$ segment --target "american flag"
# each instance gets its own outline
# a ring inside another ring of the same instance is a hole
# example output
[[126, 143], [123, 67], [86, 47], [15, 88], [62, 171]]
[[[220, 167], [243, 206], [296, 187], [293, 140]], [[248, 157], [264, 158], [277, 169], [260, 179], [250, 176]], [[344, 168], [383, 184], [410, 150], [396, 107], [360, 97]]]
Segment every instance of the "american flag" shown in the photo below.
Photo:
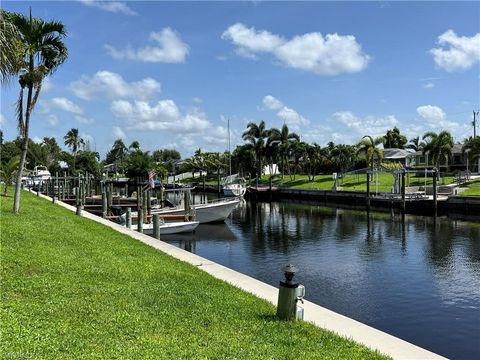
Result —
[[154, 171], [149, 171], [148, 174], [148, 179], [150, 186], [151, 189], [155, 188], [154, 178], [156, 174]]

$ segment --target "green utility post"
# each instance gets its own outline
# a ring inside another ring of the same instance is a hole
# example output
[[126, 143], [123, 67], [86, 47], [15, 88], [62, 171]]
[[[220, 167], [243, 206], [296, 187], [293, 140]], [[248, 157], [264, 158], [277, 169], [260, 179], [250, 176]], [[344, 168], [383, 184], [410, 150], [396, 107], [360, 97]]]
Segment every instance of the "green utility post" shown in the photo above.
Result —
[[303, 303], [304, 287], [293, 280], [294, 275], [298, 271], [296, 267], [291, 264], [289, 264], [282, 269], [285, 276], [285, 281], [280, 281], [280, 283], [276, 315], [281, 320], [303, 320], [303, 308], [297, 305], [298, 301]]

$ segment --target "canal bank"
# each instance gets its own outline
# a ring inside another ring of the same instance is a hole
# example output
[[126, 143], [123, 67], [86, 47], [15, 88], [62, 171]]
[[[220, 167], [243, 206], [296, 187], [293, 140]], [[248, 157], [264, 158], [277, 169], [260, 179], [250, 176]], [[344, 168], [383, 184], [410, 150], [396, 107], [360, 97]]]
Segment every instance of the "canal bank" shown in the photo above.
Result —
[[[279, 187], [272, 192], [264, 191], [259, 197], [254, 194], [249, 196], [250, 200], [271, 201], [286, 199], [303, 200], [313, 201], [323, 205], [336, 205], [341, 204], [359, 206], [366, 208], [368, 204], [373, 210], [387, 211], [391, 209], [402, 210], [402, 196], [391, 196], [383, 195], [367, 197], [367, 194], [363, 192], [345, 191], [335, 191], [311, 189], [300, 189]], [[436, 202], [437, 208], [437, 215], [442, 215], [451, 213], [462, 214], [466, 216], [473, 215], [478, 215], [480, 212], [480, 196], [473, 196], [439, 195]], [[435, 215], [435, 205], [434, 200], [431, 195], [423, 197], [408, 194], [405, 198], [405, 213], [424, 215]]]
[[[345, 337], [368, 346], [392, 357], [398, 359], [433, 359], [442, 357], [395, 337], [380, 331], [354, 320], [331, 311], [313, 303], [305, 301], [305, 320], [323, 328], [333, 331]], [[278, 293], [278, 289], [248, 276], [230, 269], [211, 261], [150, 237], [131, 230], [83, 211], [83, 216], [96, 222], [100, 223], [174, 257], [197, 267], [219, 279], [223, 280], [241, 289], [253, 294], [270, 302], [276, 304]], [[74, 212], [75, 208], [66, 204], [58, 202], [62, 206]]]

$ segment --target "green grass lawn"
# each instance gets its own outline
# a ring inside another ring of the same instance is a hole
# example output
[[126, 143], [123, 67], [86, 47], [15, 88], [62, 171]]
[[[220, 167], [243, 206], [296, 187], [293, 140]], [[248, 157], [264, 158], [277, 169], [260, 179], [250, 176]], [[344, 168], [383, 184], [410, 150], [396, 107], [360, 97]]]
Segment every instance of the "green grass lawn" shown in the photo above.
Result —
[[[316, 175], [314, 181], [309, 181], [307, 175], [296, 175], [294, 179], [287, 175], [285, 175], [282, 182], [281, 177], [277, 175], [271, 183], [275, 186], [281, 186], [295, 188], [311, 189], [332, 190], [334, 182], [331, 175]], [[338, 184], [341, 190], [350, 191], [366, 192], [366, 174], [348, 174], [340, 178]], [[386, 173], [379, 173], [377, 177], [372, 180], [370, 185], [372, 192], [390, 192], [394, 185], [395, 180], [393, 175]], [[433, 181], [431, 177], [426, 179], [422, 176], [416, 176], [413, 174], [408, 174], [406, 177], [407, 186], [433, 186]], [[447, 176], [441, 178], [437, 185], [444, 185], [452, 183], [455, 179], [451, 176]], [[261, 184], [268, 184], [268, 176], [263, 175]]]
[[472, 196], [480, 196], [480, 179], [476, 179], [464, 187], [467, 187], [467, 190], [462, 193], [461, 195]]
[[384, 357], [359, 345], [304, 322], [283, 322], [275, 319], [275, 308], [270, 304], [208, 275], [195, 267], [179, 261], [128, 237], [28, 193], [22, 193], [21, 215], [12, 215], [12, 197], [0, 197], [1, 261], [1, 334], [0, 351], [2, 358], [37, 359], [117, 358], [128, 359], [184, 359], [188, 358], [217, 359], [235, 358], [242, 359], [375, 359]]

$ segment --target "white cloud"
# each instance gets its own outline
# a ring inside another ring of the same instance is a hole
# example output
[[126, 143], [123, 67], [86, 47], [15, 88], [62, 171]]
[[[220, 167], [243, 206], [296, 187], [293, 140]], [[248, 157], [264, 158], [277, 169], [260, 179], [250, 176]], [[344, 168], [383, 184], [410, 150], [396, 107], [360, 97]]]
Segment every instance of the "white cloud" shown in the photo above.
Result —
[[279, 100], [271, 95], [268, 95], [263, 98], [263, 103], [264, 107], [268, 110], [277, 111], [276, 115], [281, 119], [289, 126], [293, 128], [298, 129], [298, 125], [308, 125], [309, 121], [294, 110], [286, 106]]
[[456, 71], [465, 70], [471, 67], [476, 63], [480, 61], [480, 32], [471, 37], [461, 36], [462, 37], [457, 36], [455, 32], [450, 29], [438, 37], [438, 41], [437, 42], [440, 47], [429, 50], [433, 56], [435, 63], [440, 67], [450, 72]]
[[37, 144], [39, 144], [43, 143], [43, 139], [37, 136], [34, 136], [32, 139], [33, 142]]
[[47, 119], [48, 124], [52, 127], [56, 127], [58, 125], [59, 121], [57, 116], [52, 114], [50, 114]]
[[95, 122], [96, 121], [92, 118], [87, 117], [78, 115], [76, 115], [75, 118], [76, 121], [82, 124], [90, 124]]
[[187, 44], [183, 42], [176, 32], [168, 27], [158, 32], [152, 32], [150, 35], [150, 41], [156, 42], [157, 46], [147, 46], [142, 48], [136, 49], [129, 47], [122, 50], [118, 50], [112, 46], [107, 44], [105, 46], [111, 56], [116, 59], [125, 59], [142, 61], [147, 62], [176, 63], [180, 63], [184, 62], [189, 52], [189, 48]]
[[161, 91], [161, 84], [152, 78], [148, 78], [135, 82], [126, 82], [121, 75], [108, 71], [103, 70], [96, 73], [91, 77], [84, 75], [78, 80], [74, 81], [69, 85], [69, 89], [78, 97], [85, 100], [90, 100], [102, 97], [110, 99], [129, 98], [144, 100]]
[[431, 89], [435, 87], [435, 84], [431, 82], [426, 82], [428, 83], [425, 83], [421, 86], [425, 89]]
[[87, 6], [95, 7], [102, 10], [114, 13], [121, 13], [127, 15], [136, 15], [136, 12], [131, 9], [126, 3], [117, 1], [104, 1], [84, 0], [80, 0], [80, 2]]
[[370, 115], [362, 118], [349, 111], [340, 111], [335, 113], [331, 116], [333, 121], [343, 123], [350, 129], [360, 136], [369, 135], [373, 137], [382, 136], [390, 129], [399, 124], [394, 115], [390, 115], [383, 117], [372, 116]]
[[42, 108], [41, 113], [48, 113], [52, 109], [57, 109], [72, 113], [74, 114], [81, 115], [84, 113], [84, 110], [79, 106], [70, 100], [64, 97], [56, 97], [49, 100], [44, 100], [39, 103]]
[[6, 124], [7, 121], [4, 115], [0, 113], [0, 125], [2, 125]]
[[254, 27], [248, 28], [243, 24], [237, 23], [228, 28], [222, 35], [222, 39], [230, 40], [241, 49], [252, 53], [259, 52], [274, 52], [276, 48], [285, 43], [284, 39], [265, 30], [257, 31]]
[[256, 54], [263, 53], [269, 53], [273, 55], [285, 65], [297, 69], [314, 72], [319, 75], [336, 75], [344, 73], [353, 73], [361, 71], [367, 67], [370, 57], [363, 52], [361, 46], [352, 35], [328, 34], [324, 36], [320, 33], [314, 32], [298, 36], [288, 40], [264, 30], [260, 31], [253, 27], [247, 28], [244, 24], [238, 23], [229, 27], [222, 35], [222, 39], [230, 40], [237, 46], [236, 53], [245, 57], [256, 58]]
[[264, 97], [263, 101], [263, 105], [264, 105], [266, 109], [271, 110], [278, 110], [282, 108], [283, 107], [283, 103], [274, 97], [270, 95], [268, 95]]
[[115, 139], [120, 139], [125, 140], [127, 137], [125, 133], [121, 128], [117, 126], [113, 126], [113, 135]]
[[192, 133], [199, 132], [208, 128], [211, 124], [206, 118], [206, 114], [196, 109], [194, 109], [184, 114], [183, 115], [173, 100], [160, 100], [155, 105], [151, 105], [147, 102], [143, 101], [137, 101], [131, 102], [124, 100], [118, 100], [111, 103], [111, 111], [117, 117], [125, 120], [127, 124], [127, 128], [131, 130], [142, 130], [146, 131], [167, 130], [182, 131], [188, 133]]
[[418, 106], [416, 110], [418, 115], [423, 119], [430, 128], [444, 128], [455, 127], [459, 125], [458, 123], [449, 121], [447, 120], [447, 116], [444, 110], [437, 106], [429, 105]]

